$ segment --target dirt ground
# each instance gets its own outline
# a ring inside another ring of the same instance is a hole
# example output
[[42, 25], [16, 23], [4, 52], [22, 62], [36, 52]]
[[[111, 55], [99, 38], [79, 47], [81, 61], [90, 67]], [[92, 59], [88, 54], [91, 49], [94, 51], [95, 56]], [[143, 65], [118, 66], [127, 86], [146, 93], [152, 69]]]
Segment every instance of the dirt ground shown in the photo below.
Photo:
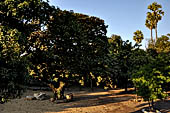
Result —
[[[25, 100], [25, 97], [29, 95], [33, 95], [35, 93], [40, 92], [44, 92], [48, 95], [52, 97], [52, 92], [50, 91], [42, 91], [38, 90], [38, 91], [27, 90], [22, 97], [22, 98], [18, 99], [14, 99], [4, 104], [0, 104], [0, 113], [142, 113], [141, 110], [146, 107], [147, 107], [147, 103], [145, 102], [136, 102], [134, 101], [135, 97], [135, 94], [131, 93], [126, 94], [121, 92], [124, 91], [120, 89], [118, 90], [110, 90], [106, 91], [101, 89], [96, 89], [93, 92], [88, 89], [85, 89], [81, 91], [75, 88], [69, 91], [66, 91], [66, 95], [68, 93], [73, 93], [74, 97], [74, 100], [70, 102], [63, 102], [59, 103], [51, 102], [49, 99], [45, 100]], [[159, 101], [156, 103], [156, 107], [161, 110], [162, 113], [170, 113], [170, 97], [163, 101]]]

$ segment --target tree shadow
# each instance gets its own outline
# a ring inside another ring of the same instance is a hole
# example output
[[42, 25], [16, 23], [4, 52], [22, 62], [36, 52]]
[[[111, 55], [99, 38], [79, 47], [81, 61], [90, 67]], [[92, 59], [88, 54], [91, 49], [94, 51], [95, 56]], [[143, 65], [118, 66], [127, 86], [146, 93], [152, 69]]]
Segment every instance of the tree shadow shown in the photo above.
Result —
[[127, 91], [121, 91], [118, 93], [116, 93], [116, 95], [129, 94], [136, 94], [136, 92], [134, 88], [132, 88]]
[[[160, 100], [155, 102], [155, 109], [159, 110], [161, 113], [169, 113], [170, 112], [170, 100]], [[141, 113], [142, 109], [148, 109], [148, 106], [147, 107], [144, 107], [144, 106], [148, 105], [147, 103], [144, 103], [137, 106], [136, 107], [142, 107], [141, 109], [130, 113]], [[143, 107], [142, 106], [143, 106]]]
[[[6, 112], [10, 111], [14, 111], [21, 110], [16, 113], [26, 112], [30, 113], [32, 112], [39, 113], [37, 112], [46, 113], [53, 113], [68, 112], [71, 110], [73, 113], [75, 109], [76, 113], [77, 112], [90, 109], [92, 110], [95, 109], [98, 111], [98, 108], [104, 110], [105, 110], [105, 106], [110, 112], [108, 113], [114, 112], [116, 109], [116, 112], [121, 112], [122, 107], [123, 109], [123, 110], [128, 112], [128, 109], [130, 113], [130, 111], [136, 111], [134, 113], [141, 113], [141, 108], [147, 107], [146, 104], [140, 103], [142, 104], [138, 103], [136, 106], [135, 103], [134, 104], [132, 100], [135, 99], [135, 95], [134, 95], [133, 91], [125, 92], [121, 89], [117, 90], [108, 90], [108, 91], [101, 89], [97, 89], [94, 91], [93, 92], [88, 89], [82, 90], [84, 91], [80, 91], [77, 89], [71, 89], [73, 90], [66, 91], [65, 94], [72, 93], [73, 93], [74, 97], [73, 96], [73, 101], [67, 102], [63, 101], [59, 102], [52, 102], [49, 100], [37, 100], [27, 101], [23, 99], [12, 100], [10, 103], [6, 103], [6, 104], [3, 108], [3, 104], [2, 107], [2, 111]], [[27, 95], [31, 95], [34, 93], [39, 92], [41, 91], [32, 91], [25, 93], [25, 94], [24, 98]], [[51, 97], [53, 96], [53, 92], [49, 91], [44, 92]], [[164, 111], [169, 111], [169, 109], [168, 108], [164, 108]], [[12, 110], [7, 110], [10, 108]], [[168, 104], [170, 104], [168, 100]], [[137, 107], [134, 109], [132, 108]], [[137, 111], [134, 110], [139, 110]], [[129, 104], [130, 102], [130, 106]]]
[[[52, 112], [59, 112], [67, 110], [70, 108], [75, 108], [88, 107], [104, 105], [112, 103], [117, 103], [130, 100], [130, 99], [134, 99], [134, 97], [129, 95], [125, 95], [125, 93], [123, 94], [115, 94], [111, 93], [108, 91], [103, 91], [105, 90], [101, 91], [102, 90], [98, 91], [91, 92], [87, 91], [83, 91], [81, 92], [80, 90], [79, 94], [75, 95], [73, 101], [67, 103], [63, 102], [61, 102], [58, 104], [56, 104], [56, 106], [60, 106], [61, 108], [62, 109], [58, 109], [55, 111], [49, 111]], [[48, 110], [47, 112], [49, 112]]]

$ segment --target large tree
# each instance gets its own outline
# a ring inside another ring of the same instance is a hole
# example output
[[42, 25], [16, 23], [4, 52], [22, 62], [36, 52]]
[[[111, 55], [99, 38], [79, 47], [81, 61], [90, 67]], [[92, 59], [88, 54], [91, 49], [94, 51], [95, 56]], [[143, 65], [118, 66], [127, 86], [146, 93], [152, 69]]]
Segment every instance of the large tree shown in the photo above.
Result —
[[28, 77], [25, 75], [28, 75], [27, 71], [28, 63], [26, 58], [25, 51], [29, 48], [30, 48], [27, 44], [27, 37], [29, 37], [32, 32], [34, 32], [43, 28], [43, 27], [46, 23], [45, 19], [49, 18], [49, 12], [52, 13], [50, 9], [54, 9], [53, 7], [49, 7], [48, 3], [41, 0], [32, 0], [28, 1], [22, 0], [1, 0], [0, 3], [0, 56], [0, 67], [1, 71], [0, 76], [1, 84], [1, 90], [3, 94], [4, 90], [7, 95], [6, 90], [9, 96], [8, 97], [17, 94], [16, 91], [20, 91], [20, 89], [25, 88], [21, 86], [24, 85], [25, 79]]
[[155, 29], [156, 41], [158, 39], [157, 32], [157, 25], [160, 20], [161, 20], [163, 15], [164, 15], [164, 11], [161, 10], [162, 6], [156, 2], [153, 2], [152, 4], [148, 6], [148, 9], [152, 11], [150, 12], [148, 12], [147, 15], [146, 24], [145, 24], [151, 31], [151, 41], [153, 41], [152, 34], [152, 29]]
[[12, 29], [6, 26], [0, 26], [0, 65], [0, 96], [3, 96], [3, 98], [13, 98], [17, 97], [21, 95], [21, 90], [24, 90], [24, 85], [26, 84], [27, 74], [28, 76], [27, 69], [26, 60], [20, 56], [21, 54], [21, 47], [19, 43], [18, 42], [18, 38], [21, 37], [21, 33], [16, 29]]
[[[14, 42], [14, 46], [19, 45], [18, 57], [22, 56], [22, 58], [28, 57], [29, 63], [29, 73], [38, 79], [46, 83], [51, 87], [58, 98], [62, 98], [65, 84], [69, 79], [69, 78], [73, 76], [79, 80], [87, 82], [91, 81], [91, 79], [98, 80], [96, 76], [101, 75], [104, 66], [107, 68], [104, 55], [108, 52], [107, 48], [108, 44], [107, 45], [106, 29], [107, 27], [104, 23], [104, 21], [96, 17], [91, 17], [87, 15], [79, 14], [67, 11], [62, 11], [58, 8], [51, 6], [46, 2], [42, 0], [32, 0], [28, 1], [14, 0], [2, 0], [0, 3], [1, 10], [0, 11], [0, 25], [9, 28], [0, 35], [8, 37], [5, 33], [16, 34], [12, 32], [17, 30], [16, 35], [20, 34], [19, 35]], [[1, 49], [5, 47], [3, 42], [1, 48]], [[8, 38], [13, 37], [12, 35]]]
[[120, 87], [126, 88], [125, 89], [126, 92], [128, 87], [130, 77], [129, 72], [130, 67], [131, 63], [130, 61], [130, 57], [132, 53], [133, 48], [132, 43], [127, 40], [128, 41], [123, 41], [120, 36], [112, 35], [112, 36], [109, 40], [109, 41], [111, 45], [110, 52], [111, 50], [112, 57], [114, 60], [116, 64], [117, 62], [117, 67], [116, 67], [112, 69], [116, 69], [115, 72], [117, 69], [117, 76], [116, 74], [117, 84]]
[[62, 11], [58, 8], [55, 13], [51, 14], [47, 22], [46, 28], [44, 31], [40, 31], [33, 32], [31, 36], [28, 39], [28, 46], [30, 47], [28, 52], [31, 56], [30, 62], [33, 64], [30, 68], [30, 73], [35, 77], [45, 82], [52, 88], [58, 99], [63, 98], [65, 85], [69, 82], [70, 78], [74, 77], [82, 83], [80, 84], [92, 82], [92, 79], [96, 80], [98, 75], [100, 77], [100, 72], [105, 64], [104, 56], [108, 53], [107, 48], [108, 44], [107, 43], [106, 30], [107, 26], [105, 26], [104, 21], [96, 17], [92, 17], [67, 11]]
[[[2, 81], [0, 85], [1, 89], [0, 94], [1, 92], [0, 97], [2, 94], [6, 98], [12, 97], [16, 97], [18, 95], [14, 95], [16, 94], [20, 95], [20, 91], [23, 87], [21, 89], [21, 85], [23, 85], [25, 81], [26, 76], [25, 76], [27, 73], [25, 63], [22, 61], [24, 61], [21, 57], [22, 52], [22, 48], [21, 41], [24, 37], [23, 32], [21, 31], [25, 30], [23, 26], [25, 25], [23, 23], [26, 19], [23, 17], [22, 12], [27, 13], [23, 11], [20, 11], [26, 8], [25, 5], [21, 5], [24, 2], [19, 1], [3, 0], [1, 0], [0, 3], [0, 49], [0, 80]], [[19, 4], [20, 4], [20, 7], [21, 8], [17, 8]], [[17, 3], [18, 1], [18, 5]]]

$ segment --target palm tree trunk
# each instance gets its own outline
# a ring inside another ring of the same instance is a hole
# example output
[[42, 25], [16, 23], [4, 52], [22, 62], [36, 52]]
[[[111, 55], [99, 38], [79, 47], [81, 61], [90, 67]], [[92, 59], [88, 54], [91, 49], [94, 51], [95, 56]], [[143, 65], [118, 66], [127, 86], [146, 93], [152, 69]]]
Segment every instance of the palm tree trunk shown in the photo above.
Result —
[[157, 25], [155, 25], [155, 29], [156, 39], [156, 42], [158, 38], [157, 35]]
[[152, 32], [152, 28], [150, 29], [151, 31], [151, 41], [153, 44], [153, 37]]

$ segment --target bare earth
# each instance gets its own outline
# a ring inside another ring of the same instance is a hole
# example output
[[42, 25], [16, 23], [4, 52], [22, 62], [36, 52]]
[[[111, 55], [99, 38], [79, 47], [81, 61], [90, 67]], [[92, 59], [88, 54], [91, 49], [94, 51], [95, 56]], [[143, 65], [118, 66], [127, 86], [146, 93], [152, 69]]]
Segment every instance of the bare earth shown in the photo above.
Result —
[[[29, 90], [25, 93], [21, 99], [14, 99], [4, 104], [0, 104], [0, 113], [142, 113], [141, 110], [142, 109], [148, 106], [146, 102], [136, 102], [134, 101], [135, 97], [135, 95], [131, 93], [128, 94], [120, 93], [124, 90], [113, 90], [105, 91], [101, 89], [97, 89], [93, 92], [88, 90], [88, 89], [81, 91], [79, 91], [79, 90], [75, 88], [69, 91], [66, 91], [66, 95], [68, 93], [73, 93], [75, 99], [71, 102], [64, 102], [58, 103], [52, 102], [48, 99], [49, 100], [25, 100], [26, 95], [32, 95], [37, 92], [41, 92], [39, 91], [33, 91]], [[162, 113], [170, 113], [170, 97], [163, 101], [159, 101], [156, 103], [156, 107], [161, 110]], [[52, 92], [50, 91], [41, 91], [43, 92], [52, 97]]]

